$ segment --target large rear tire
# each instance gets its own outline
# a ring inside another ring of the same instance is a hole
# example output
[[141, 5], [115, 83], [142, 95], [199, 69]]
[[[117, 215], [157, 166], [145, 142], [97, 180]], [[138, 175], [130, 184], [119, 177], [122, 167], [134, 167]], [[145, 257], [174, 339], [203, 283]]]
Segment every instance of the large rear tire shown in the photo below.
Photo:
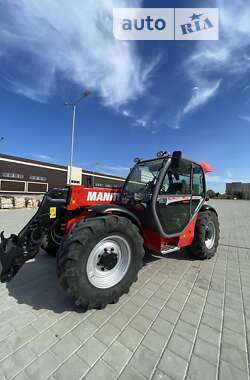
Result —
[[216, 253], [219, 241], [219, 237], [220, 233], [218, 217], [215, 212], [209, 211], [199, 213], [198, 218], [196, 223], [194, 239], [192, 245], [188, 249], [190, 254], [195, 257], [203, 260], [212, 258]]
[[127, 218], [114, 215], [111, 215], [86, 222], [82, 220], [77, 223], [62, 243], [57, 256], [57, 269], [59, 280], [62, 286], [66, 291], [74, 300], [77, 305], [81, 305], [86, 309], [98, 308], [99, 309], [103, 308], [110, 303], [116, 303], [121, 295], [128, 292], [131, 284], [137, 280], [138, 272], [143, 264], [144, 249], [143, 246], [143, 239], [138, 228]]

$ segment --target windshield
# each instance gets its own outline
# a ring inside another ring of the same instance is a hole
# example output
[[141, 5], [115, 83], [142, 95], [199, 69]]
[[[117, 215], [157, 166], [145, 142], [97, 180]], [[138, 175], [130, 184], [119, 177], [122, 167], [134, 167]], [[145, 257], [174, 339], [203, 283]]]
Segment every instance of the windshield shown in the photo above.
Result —
[[158, 160], [146, 161], [138, 164], [133, 168], [124, 187], [122, 197], [123, 200], [128, 200], [132, 199], [136, 201], [147, 201], [151, 198], [154, 186], [156, 183], [160, 173], [163, 163], [164, 159], [160, 159]]

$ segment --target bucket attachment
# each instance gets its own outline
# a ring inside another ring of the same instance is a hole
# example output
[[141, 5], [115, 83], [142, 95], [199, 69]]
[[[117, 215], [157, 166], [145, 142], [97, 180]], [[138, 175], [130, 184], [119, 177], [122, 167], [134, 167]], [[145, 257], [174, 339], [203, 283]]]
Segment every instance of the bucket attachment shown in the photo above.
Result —
[[13, 234], [8, 238], [4, 238], [4, 232], [1, 232], [0, 255], [0, 259], [2, 266], [2, 271], [0, 277], [1, 282], [7, 282], [11, 280], [16, 274], [25, 262], [27, 260], [27, 256], [23, 247], [18, 245], [18, 236]]

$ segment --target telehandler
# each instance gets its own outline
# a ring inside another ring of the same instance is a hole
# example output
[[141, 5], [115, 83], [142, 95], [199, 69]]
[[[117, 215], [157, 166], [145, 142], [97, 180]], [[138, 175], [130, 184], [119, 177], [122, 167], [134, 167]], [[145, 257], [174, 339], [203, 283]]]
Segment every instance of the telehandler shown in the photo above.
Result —
[[191, 256], [202, 260], [211, 258], [216, 252], [219, 239], [219, 225], [217, 211], [207, 203], [205, 173], [213, 171], [208, 163], [196, 163], [182, 157], [182, 153], [177, 151], [172, 154], [160, 151], [155, 159], [145, 160], [136, 159], [136, 164], [130, 172], [122, 189], [108, 188], [89, 188], [73, 185], [60, 189], [52, 189], [45, 195], [37, 212], [19, 234], [5, 238], [1, 232], [0, 257], [2, 265], [1, 282], [8, 282], [13, 278], [25, 262], [35, 257], [41, 248], [57, 257], [57, 272], [60, 283], [77, 305], [82, 305], [85, 309], [105, 307], [108, 303], [116, 303], [121, 295], [128, 292], [131, 284], [137, 280], [138, 272], [142, 266], [145, 252], [164, 254], [185, 248], [189, 251]]

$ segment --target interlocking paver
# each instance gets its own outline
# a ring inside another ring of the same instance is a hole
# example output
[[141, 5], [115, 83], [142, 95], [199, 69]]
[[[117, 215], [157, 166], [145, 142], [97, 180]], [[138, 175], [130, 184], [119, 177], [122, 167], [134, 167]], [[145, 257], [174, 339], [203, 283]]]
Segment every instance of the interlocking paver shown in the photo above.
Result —
[[55, 334], [51, 329], [50, 329], [39, 335], [34, 339], [30, 342], [28, 343], [28, 347], [37, 355], [41, 354], [41, 353], [46, 351], [49, 347], [58, 342], [58, 339]]
[[51, 348], [51, 350], [57, 359], [61, 362], [65, 360], [72, 353], [78, 349], [81, 345], [81, 341], [71, 333], [68, 333], [54, 345]]
[[[130, 292], [122, 296], [117, 304], [108, 306], [103, 310], [95, 310], [84, 312], [77, 310], [61, 289], [55, 274], [55, 260], [42, 253], [30, 264], [26, 264], [14, 280], [6, 285], [0, 283], [0, 380], [21, 380], [46, 379], [50, 380], [67, 379], [99, 379], [146, 380], [152, 377], [153, 380], [168, 380], [183, 379], [186, 375], [186, 380], [209, 379], [226, 380], [247, 379], [249, 375], [250, 327], [250, 202], [214, 201], [221, 221], [221, 244], [215, 257], [208, 261], [191, 260], [185, 251], [154, 260], [148, 257], [145, 265], [139, 275], [139, 281], [132, 286]], [[6, 215], [10, 214], [17, 215], [15, 211], [6, 211]], [[18, 210], [20, 216], [28, 211]], [[21, 223], [16, 225], [17, 230], [21, 228]]]
[[246, 340], [245, 336], [233, 331], [226, 328], [224, 328], [223, 331], [222, 339], [222, 343], [227, 343], [232, 345], [239, 349], [239, 350], [246, 351]]
[[244, 371], [247, 371], [248, 364], [247, 361], [247, 356], [245, 351], [242, 351], [238, 349], [234, 346], [230, 344], [226, 343], [222, 343], [221, 358], [223, 360]]
[[145, 334], [145, 333], [149, 327], [151, 323], [151, 321], [146, 318], [145, 317], [141, 315], [138, 315], [131, 321], [130, 326], [134, 328], [143, 334]]
[[154, 352], [147, 348], [143, 346], [140, 346], [135, 353], [130, 362], [130, 365], [143, 375], [148, 379], [152, 373], [156, 364], [158, 359], [158, 355]]
[[36, 355], [29, 349], [24, 347], [17, 351], [13, 354], [7, 358], [3, 360], [0, 364], [0, 367], [3, 371], [7, 379], [11, 379], [15, 376], [20, 372], [36, 358]]
[[112, 324], [119, 329], [126, 325], [130, 319], [131, 317], [127, 314], [125, 312], [119, 311], [112, 317]]
[[82, 341], [84, 341], [88, 338], [97, 330], [97, 326], [94, 324], [88, 321], [84, 321], [84, 322], [80, 324], [75, 328], [72, 330], [72, 334]]
[[100, 326], [101, 325], [109, 318], [109, 314], [104, 310], [102, 310], [102, 312], [95, 311], [88, 319], [88, 321], [96, 325], [96, 326]]
[[172, 331], [174, 326], [169, 322], [163, 319], [158, 317], [154, 323], [153, 322], [152, 329], [161, 335], [167, 338], [169, 337]]
[[192, 347], [192, 346], [191, 342], [190, 342], [179, 335], [177, 334], [173, 334], [168, 344], [168, 349], [175, 353], [183, 358], [183, 359], [188, 360]]
[[154, 320], [157, 315], [159, 312], [160, 311], [156, 308], [152, 306], [147, 304], [148, 305], [146, 305], [140, 310], [139, 314], [143, 315], [145, 317], [150, 320]]
[[61, 367], [57, 369], [53, 376], [55, 380], [79, 380], [89, 369], [89, 368], [86, 363], [81, 360], [78, 356], [74, 355], [67, 361], [63, 363]]
[[201, 323], [198, 332], [198, 337], [208, 342], [217, 346], [219, 345], [220, 333], [212, 328], [208, 326]]
[[160, 313], [159, 312], [159, 317], [168, 321], [171, 323], [175, 323], [177, 320], [179, 316], [179, 312], [176, 311], [168, 307], [164, 307]]
[[216, 377], [216, 366], [213, 365], [209, 363], [205, 360], [201, 358], [194, 355], [193, 355], [191, 359], [191, 360], [187, 375], [187, 379], [198, 380], [214, 380]]
[[221, 329], [222, 322], [222, 318], [218, 318], [214, 316], [211, 314], [203, 313], [202, 318], [202, 324], [204, 324], [216, 330], [220, 331]]
[[121, 335], [118, 337], [118, 341], [124, 345], [129, 349], [132, 351], [134, 351], [143, 338], [143, 334], [134, 328], [130, 326], [127, 326], [123, 331]]
[[144, 339], [143, 338], [142, 344], [151, 350], [158, 354], [160, 354], [163, 349], [166, 342], [166, 337], [163, 336], [154, 331], [155, 330], [150, 329], [147, 333]]
[[247, 372], [244, 372], [226, 362], [225, 362], [222, 360], [220, 364], [219, 376], [220, 380], [237, 380], [248, 380], [248, 376]]
[[188, 363], [188, 362], [176, 354], [170, 351], [171, 350], [166, 350], [163, 355], [159, 363], [159, 369], [169, 376], [170, 377], [175, 380], [182, 380], [184, 377]]
[[113, 380], [117, 379], [117, 373], [109, 366], [102, 360], [99, 360], [95, 366], [90, 370], [84, 378], [84, 379], [89, 380], [95, 380], [99, 379], [106, 380]]
[[145, 380], [146, 378], [135, 370], [135, 369], [129, 366], [126, 366], [126, 367], [122, 373], [119, 377], [119, 380]]
[[47, 351], [47, 352], [37, 358], [37, 360], [33, 361], [25, 370], [30, 378], [33, 379], [39, 380], [43, 380], [49, 377], [50, 374], [56, 369], [59, 364], [58, 360], [55, 357], [52, 353], [52, 352]]
[[211, 344], [204, 340], [199, 338], [197, 338], [194, 349], [194, 354], [206, 360], [212, 364], [216, 366], [217, 364], [218, 359], [218, 355], [219, 347]]
[[119, 329], [111, 324], [110, 322], [107, 322], [105, 325], [96, 332], [95, 337], [103, 343], [107, 345], [111, 343], [119, 334]]
[[180, 320], [179, 320], [175, 328], [175, 332], [191, 342], [193, 342], [195, 338], [196, 332], [196, 327], [195, 327], [184, 321]]
[[119, 373], [127, 362], [128, 362], [132, 355], [132, 351], [131, 351], [126, 347], [117, 341], [115, 341], [104, 354], [102, 359], [111, 367], [116, 371]]
[[94, 337], [92, 337], [78, 350], [77, 355], [82, 359], [90, 366], [92, 366], [97, 359], [103, 354], [107, 347], [107, 346], [100, 341]]
[[157, 370], [154, 375], [153, 378], [153, 380], [172, 380], [172, 378], [171, 378], [159, 370]]

